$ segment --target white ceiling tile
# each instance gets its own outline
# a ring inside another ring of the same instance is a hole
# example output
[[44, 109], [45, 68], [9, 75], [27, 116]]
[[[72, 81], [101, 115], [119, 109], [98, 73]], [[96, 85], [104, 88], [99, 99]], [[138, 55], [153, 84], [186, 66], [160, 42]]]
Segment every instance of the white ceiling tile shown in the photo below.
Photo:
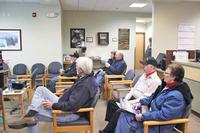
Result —
[[150, 4], [146, 7], [140, 9], [136, 8], [129, 8], [129, 5], [133, 3], [133, 1], [140, 2], [140, 1], [148, 3], [151, 3], [151, 0], [61, 0], [61, 4], [64, 10], [84, 10], [88, 11], [92, 10], [97, 11], [129, 11], [136, 12], [151, 12], [151, 4]]

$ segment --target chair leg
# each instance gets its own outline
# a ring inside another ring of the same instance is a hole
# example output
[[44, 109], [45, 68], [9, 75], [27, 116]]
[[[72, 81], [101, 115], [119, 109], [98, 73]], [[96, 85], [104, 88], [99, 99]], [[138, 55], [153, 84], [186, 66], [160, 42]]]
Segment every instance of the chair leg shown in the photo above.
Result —
[[6, 130], [6, 125], [5, 112], [4, 102], [4, 98], [3, 96], [3, 100], [2, 103], [3, 101], [2, 106], [2, 114], [3, 124], [3, 128], [5, 132]]
[[90, 130], [90, 133], [94, 133], [94, 129], [92, 127]]
[[43, 77], [42, 81], [42, 85], [45, 86], [45, 81]]
[[3, 128], [5, 132], [6, 130], [6, 125], [5, 112], [3, 108], [3, 113], [2, 117], [3, 121]]

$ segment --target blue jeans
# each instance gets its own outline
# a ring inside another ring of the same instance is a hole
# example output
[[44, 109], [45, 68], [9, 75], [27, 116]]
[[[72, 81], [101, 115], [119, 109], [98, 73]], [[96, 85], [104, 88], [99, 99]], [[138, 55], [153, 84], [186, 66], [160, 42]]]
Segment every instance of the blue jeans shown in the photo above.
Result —
[[49, 90], [54, 93], [55, 93], [56, 90], [55, 89], [56, 82], [58, 81], [58, 77], [56, 76], [54, 77], [50, 80], [50, 85]]
[[[33, 96], [31, 105], [28, 108], [27, 113], [30, 110], [34, 110], [38, 112], [38, 114], [36, 116], [37, 124], [35, 126], [29, 127], [28, 128], [28, 133], [39, 133], [39, 129], [38, 124], [39, 121], [43, 121], [52, 122], [53, 120], [53, 118], [52, 109], [47, 109], [43, 107], [42, 102], [45, 100], [47, 100], [54, 103], [58, 102], [59, 98], [59, 97], [54, 94], [45, 87], [41, 86], [37, 88]], [[57, 116], [57, 121], [62, 122], [67, 122], [74, 121], [78, 119], [79, 119], [79, 115], [70, 113], [72, 114], [62, 114]]]
[[129, 113], [125, 112], [122, 112], [120, 115], [120, 116], [118, 120], [117, 125], [115, 129], [115, 133], [142, 133], [143, 131], [143, 123], [141, 122], [136, 121], [133, 115]]
[[102, 91], [103, 84], [105, 73], [104, 71], [100, 71], [97, 75], [96, 77], [96, 81], [98, 84], [101, 91]]

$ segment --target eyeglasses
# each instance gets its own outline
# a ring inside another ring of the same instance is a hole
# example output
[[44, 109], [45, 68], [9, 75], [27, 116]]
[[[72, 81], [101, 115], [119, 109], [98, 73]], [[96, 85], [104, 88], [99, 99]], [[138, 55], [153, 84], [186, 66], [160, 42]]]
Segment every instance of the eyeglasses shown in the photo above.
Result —
[[165, 71], [164, 74], [170, 74], [170, 73]]

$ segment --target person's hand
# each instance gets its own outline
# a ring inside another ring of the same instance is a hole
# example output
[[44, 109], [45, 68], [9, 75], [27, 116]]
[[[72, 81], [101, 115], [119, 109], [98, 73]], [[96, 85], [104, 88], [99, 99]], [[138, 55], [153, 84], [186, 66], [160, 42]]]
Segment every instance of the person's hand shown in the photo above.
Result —
[[143, 114], [137, 114], [136, 113], [135, 118], [137, 121], [141, 121], [142, 115]]
[[59, 71], [61, 75], [62, 74], [64, 73], [64, 69], [60, 69]]
[[50, 109], [52, 108], [53, 103], [47, 100], [44, 100], [43, 103], [42, 103], [45, 108]]
[[141, 105], [138, 101], [137, 103], [133, 103], [134, 110], [135, 108], [136, 110], [141, 108]]
[[105, 67], [109, 68], [110, 66], [110, 64], [106, 62], [105, 65]]

